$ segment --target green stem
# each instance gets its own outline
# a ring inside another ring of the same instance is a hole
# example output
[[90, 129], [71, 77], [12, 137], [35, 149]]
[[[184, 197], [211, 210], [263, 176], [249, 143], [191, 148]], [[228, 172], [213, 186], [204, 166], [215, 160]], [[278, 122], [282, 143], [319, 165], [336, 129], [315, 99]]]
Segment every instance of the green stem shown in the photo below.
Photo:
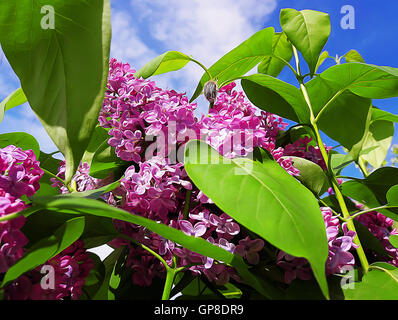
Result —
[[[73, 191], [65, 182], [65, 181], [51, 172], [43, 168], [41, 168], [44, 172], [46, 174], [53, 178], [57, 179], [59, 181], [65, 186], [66, 186], [69, 192], [72, 193]], [[58, 153], [57, 151], [56, 153]]]
[[36, 211], [40, 210], [40, 207], [36, 206], [31, 206], [21, 211], [6, 215], [0, 217], [0, 223], [3, 222], [7, 221], [23, 216], [29, 215], [36, 212]]
[[199, 65], [207, 74], [209, 78], [209, 80], [212, 80], [212, 77], [209, 71], [203, 64], [196, 60], [192, 58], [190, 58], [191, 61]]
[[371, 212], [376, 211], [387, 209], [389, 209], [398, 208], [398, 206], [393, 206], [383, 205], [385, 206], [381, 206], [365, 210], [361, 211], [359, 211], [351, 215], [350, 214], [350, 219], [353, 219], [363, 214]]
[[128, 236], [123, 234], [119, 234], [118, 236], [127, 240], [139, 246], [153, 255], [165, 266], [166, 270], [170, 268], [165, 260], [157, 253], [148, 247], [140, 243], [132, 238]]
[[359, 158], [357, 164], [365, 178], [368, 177], [369, 174], [366, 167], [364, 160], [360, 157]]
[[[356, 250], [364, 271], [366, 273], [369, 268], [369, 264], [358, 236], [354, 225], [353, 220], [350, 219], [350, 215], [343, 196], [341, 192], [335, 175], [333, 171], [329, 169], [329, 178], [344, 218], [347, 220], [347, 226], [349, 230], [353, 231], [357, 234], [354, 239], [354, 243], [359, 247]], [[310, 121], [313, 127], [315, 133], [317, 144], [319, 148], [324, 161], [327, 168], [329, 168], [329, 160], [328, 155], [323, 143], [318, 126], [314, 117], [313, 111], [310, 99], [305, 85], [301, 76], [299, 64], [299, 60], [296, 48], [293, 45], [293, 52], [295, 57], [298, 76], [298, 80], [300, 84], [300, 89], [307, 104], [309, 108], [310, 114]]]
[[166, 279], [162, 296], [162, 300], [168, 300], [170, 299], [170, 295], [175, 276], [177, 272], [176, 269], [168, 268], [167, 267]]

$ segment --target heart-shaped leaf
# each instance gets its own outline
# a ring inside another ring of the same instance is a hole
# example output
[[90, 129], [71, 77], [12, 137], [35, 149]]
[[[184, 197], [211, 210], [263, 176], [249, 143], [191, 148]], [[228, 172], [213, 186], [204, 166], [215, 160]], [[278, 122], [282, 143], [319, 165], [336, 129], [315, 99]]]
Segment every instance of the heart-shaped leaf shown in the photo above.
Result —
[[301, 52], [309, 67], [311, 76], [315, 73], [316, 68], [320, 54], [329, 37], [331, 30], [330, 19], [328, 14], [321, 12], [310, 10], [306, 10], [298, 11], [294, 9], [282, 9], [280, 15], [280, 23], [284, 32], [285, 32], [288, 38], [295, 47]]

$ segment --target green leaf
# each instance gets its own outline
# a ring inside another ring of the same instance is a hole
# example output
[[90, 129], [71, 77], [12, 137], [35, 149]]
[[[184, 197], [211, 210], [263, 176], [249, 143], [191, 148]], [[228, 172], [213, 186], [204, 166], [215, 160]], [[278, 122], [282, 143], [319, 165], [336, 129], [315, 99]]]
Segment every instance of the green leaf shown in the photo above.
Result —
[[9, 145], [13, 145], [22, 149], [22, 150], [26, 150], [31, 149], [34, 153], [37, 159], [39, 159], [40, 155], [40, 148], [39, 144], [35, 138], [31, 135], [27, 133], [23, 132], [11, 132], [13, 133], [8, 133], [0, 134], [0, 148], [3, 148]]
[[109, 175], [113, 175], [114, 179], [120, 178], [124, 173], [126, 168], [132, 164], [126, 161], [119, 159], [115, 153], [115, 149], [108, 145], [107, 138], [98, 148], [93, 155], [90, 167], [90, 171], [89, 175], [96, 178], [103, 179], [107, 178]]
[[367, 128], [367, 120], [371, 104], [371, 100], [357, 96], [349, 92], [344, 92], [330, 104], [318, 118], [318, 125], [320, 130], [349, 150], [363, 138]]
[[282, 9], [280, 15], [280, 23], [284, 32], [285, 32], [288, 38], [295, 47], [301, 52], [309, 67], [311, 76], [315, 73], [315, 71], [319, 56], [323, 48], [327, 41], [331, 31], [330, 19], [328, 14], [321, 12], [310, 10], [306, 10], [298, 11], [294, 9]]
[[58, 148], [64, 154], [67, 164], [65, 181], [69, 182], [79, 164], [96, 124], [99, 111], [102, 106], [109, 67], [109, 56], [111, 29], [110, 22], [110, 7], [109, 0], [71, 0], [66, 2], [61, 0], [50, 1], [54, 9], [55, 17], [54, 29], [43, 29], [41, 25], [43, 16], [40, 9], [49, 2], [42, 0], [22, 0], [18, 2], [12, 1], [0, 1], [0, 42], [5, 55], [21, 82], [21, 86], [33, 110]]
[[[277, 57], [281, 58], [288, 62], [290, 61], [293, 55], [292, 47], [286, 36], [283, 32], [279, 32], [274, 34], [272, 41], [272, 54]], [[258, 66], [258, 73], [267, 74], [276, 78], [284, 68], [286, 64], [277, 58], [271, 56], [267, 56]]]
[[83, 232], [85, 224], [85, 220], [84, 217], [78, 217], [69, 220], [54, 232], [54, 234], [39, 241], [28, 250], [21, 259], [17, 261], [14, 265], [10, 267], [4, 277], [1, 287], [28, 271], [31, 270], [44, 263], [68, 247], [73, 243], [78, 240]]
[[92, 300], [93, 298], [100, 288], [104, 280], [105, 276], [105, 268], [104, 264], [96, 254], [89, 252], [90, 259], [94, 261], [94, 268], [90, 272], [88, 276], [85, 280], [85, 283], [82, 290], [82, 294], [78, 300]]
[[295, 87], [283, 81], [265, 74], [256, 74], [243, 77], [241, 83], [246, 95], [251, 102], [259, 108], [272, 113], [277, 114], [285, 118], [287, 118], [296, 122], [307, 123], [309, 122], [309, 110], [299, 90]]
[[[314, 115], [317, 119], [319, 128], [330, 137], [340, 143], [349, 150], [362, 139], [369, 124], [368, 120], [369, 116], [369, 112], [371, 105], [371, 100], [366, 98], [360, 97], [348, 91], [340, 90], [340, 87], [334, 83], [326, 80], [321, 77], [317, 77], [306, 83]], [[350, 130], [348, 135], [346, 130]]]
[[398, 185], [393, 185], [388, 191], [386, 195], [388, 205], [393, 206], [398, 206]]
[[82, 159], [82, 162], [86, 162], [91, 167], [91, 163], [96, 152], [103, 144], [107, 142], [109, 138], [108, 131], [99, 125], [97, 125], [94, 130], [91, 136], [91, 138], [89, 144], [86, 149]]
[[316, 65], [314, 73], [316, 73], [318, 69], [324, 62], [328, 57], [329, 59], [329, 55], [328, 51], [323, 51], [319, 57]]
[[332, 83], [336, 92], [348, 90], [357, 95], [365, 98], [378, 99], [390, 98], [398, 96], [398, 69], [385, 66], [379, 66], [361, 63], [345, 63], [339, 65], [333, 66], [321, 73], [320, 77], [325, 80]]
[[[57, 159], [52, 156], [54, 154], [48, 154], [42, 151], [41, 151], [38, 159], [40, 163], [40, 167], [51, 173], [55, 175], [58, 173], [58, 170], [61, 160]], [[49, 185], [53, 183], [50, 179], [53, 177], [46, 173], [45, 173], [41, 179], [39, 184], [45, 183]], [[56, 190], [58, 189], [53, 188]]]
[[[267, 56], [272, 55], [272, 41], [274, 34], [274, 29], [271, 27], [259, 31], [221, 58], [208, 69], [213, 79], [217, 79], [218, 84], [240, 77], [248, 72]], [[205, 83], [210, 80], [209, 76], [206, 72], [202, 77], [190, 101], [195, 100], [201, 93]]]
[[358, 62], [365, 63], [365, 61], [361, 55], [355, 50], [352, 49], [344, 55], [346, 62]]
[[372, 120], [383, 120], [390, 121], [396, 123], [398, 122], [398, 115], [393, 114], [383, 110], [377, 108], [373, 106], [372, 111]]
[[152, 76], [178, 70], [181, 69], [192, 60], [189, 56], [177, 51], [168, 51], [153, 59], [145, 65], [139, 70], [135, 73], [135, 77], [139, 78], [142, 77], [145, 79]]
[[353, 220], [358, 237], [361, 241], [361, 245], [368, 250], [371, 250], [376, 253], [381, 257], [385, 258], [388, 257], [388, 253], [385, 248], [382, 244], [379, 239], [378, 239], [361, 223], [355, 219]]
[[398, 248], [398, 235], [390, 235], [389, 237], [389, 241], [394, 248]]
[[363, 149], [372, 147], [376, 148], [370, 152], [366, 154], [361, 156], [364, 160], [368, 162], [373, 168], [377, 169], [381, 167], [384, 162], [391, 145], [393, 139], [394, 131], [394, 123], [389, 121], [383, 120], [371, 121], [368, 131], [365, 134], [365, 136], [362, 148]]
[[102, 283], [100, 287], [93, 297], [92, 299], [95, 300], [108, 300], [108, 294], [110, 282], [110, 279], [114, 271], [114, 269], [116, 262], [121, 254], [124, 248], [125, 247], [121, 246], [113, 251], [104, 261], [105, 271], [105, 275]]
[[330, 158], [329, 162], [332, 169], [335, 173], [337, 175], [339, 175], [343, 169], [354, 161], [351, 155], [349, 154], [341, 154], [333, 150], [329, 151]]
[[363, 276], [362, 281], [354, 283], [354, 290], [343, 286], [344, 295], [347, 300], [398, 300], [398, 269], [391, 265], [384, 263], [382, 264], [378, 263], [371, 265], [371, 270]]
[[317, 280], [325, 296], [328, 297], [328, 292], [325, 274], [325, 263], [328, 253], [328, 248], [324, 223], [316, 199], [312, 193], [289, 174], [274, 161], [264, 159], [262, 163], [254, 162], [247, 158], [227, 159], [220, 156], [217, 152], [202, 141], [192, 140], [186, 146], [185, 168], [189, 176], [200, 190], [216, 203], [218, 207], [236, 220], [240, 224], [262, 237], [273, 245], [293, 256], [303, 257], [309, 260]]
[[[341, 187], [342, 189], [342, 193], [346, 196], [356, 200], [370, 209], [378, 207], [387, 204], [386, 195], [387, 190], [385, 190], [385, 186], [380, 186], [369, 184], [366, 179], [364, 180], [359, 179], [348, 181], [343, 183]], [[387, 209], [377, 210], [384, 215], [394, 220], [398, 220], [398, 215], [394, 211], [394, 209], [386, 210]], [[386, 181], [387, 185], [389, 183]]]
[[299, 181], [316, 195], [321, 195], [326, 192], [329, 186], [328, 178], [321, 167], [313, 162], [303, 158], [292, 156], [287, 156], [283, 158], [292, 159], [293, 166], [299, 170], [301, 174], [297, 178]]
[[125, 221], [143, 226], [165, 238], [177, 243], [190, 250], [205, 256], [212, 257], [213, 259], [222, 261], [234, 266], [243, 280], [267, 297], [275, 297], [279, 292], [270, 285], [266, 287], [259, 284], [254, 277], [248, 270], [246, 265], [241, 257], [233, 254], [201, 238], [196, 238], [188, 236], [181, 231], [156, 222], [152, 220], [145, 218], [111, 206], [103, 202], [86, 198], [72, 197], [65, 198], [55, 197], [52, 200], [46, 199], [46, 201], [35, 203], [46, 209], [61, 212], [76, 214], [82, 213]]
[[12, 93], [3, 100], [0, 104], [0, 123], [1, 123], [4, 117], [5, 112], [10, 109], [23, 104], [27, 101], [26, 97], [22, 89], [20, 88], [19, 88]]

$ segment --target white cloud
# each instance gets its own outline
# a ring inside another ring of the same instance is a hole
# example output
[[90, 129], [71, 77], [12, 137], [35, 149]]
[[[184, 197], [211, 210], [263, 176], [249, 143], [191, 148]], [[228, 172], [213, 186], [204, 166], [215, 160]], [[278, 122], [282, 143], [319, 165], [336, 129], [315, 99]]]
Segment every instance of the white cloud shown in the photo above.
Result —
[[112, 13], [112, 33], [111, 52], [111, 56], [123, 61], [129, 61], [134, 67], [143, 65], [144, 64], [153, 58], [157, 56], [157, 53], [153, 50], [149, 48], [139, 36], [137, 30], [133, 24], [133, 17], [125, 11], [121, 11], [113, 8]]
[[[277, 0], [247, 0], [243, 1], [229, 0], [192, 0], [188, 1], [176, 0], [132, 0], [131, 4], [136, 21], [145, 26], [151, 37], [162, 45], [162, 52], [170, 50], [176, 50], [192, 56], [207, 66], [211, 65], [227, 52], [231, 50], [263, 27], [269, 16], [276, 8]], [[180, 90], [192, 93], [203, 72], [198, 65], [190, 64], [180, 71], [156, 77], [156, 81], [160, 78], [169, 88], [173, 86]]]
[[0, 125], [0, 133], [15, 132], [25, 132], [30, 134], [35, 137], [39, 144], [41, 150], [47, 153], [54, 152], [58, 149], [48, 135], [46, 131], [34, 113], [28, 105], [25, 104], [7, 112], [6, 113], [2, 123]]

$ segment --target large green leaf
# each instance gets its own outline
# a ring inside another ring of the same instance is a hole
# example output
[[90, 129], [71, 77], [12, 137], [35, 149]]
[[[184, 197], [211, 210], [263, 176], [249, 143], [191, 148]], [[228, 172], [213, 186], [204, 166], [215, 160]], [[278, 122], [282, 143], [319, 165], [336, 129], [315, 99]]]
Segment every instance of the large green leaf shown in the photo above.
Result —
[[318, 125], [320, 130], [349, 150], [363, 138], [367, 128], [367, 122], [369, 111], [371, 107], [371, 99], [363, 98], [349, 92], [343, 92], [339, 97], [329, 104], [329, 106], [320, 115], [318, 119]]
[[366, 154], [361, 156], [364, 160], [368, 162], [372, 167], [376, 169], [381, 167], [384, 162], [391, 145], [394, 133], [394, 123], [389, 121], [383, 120], [377, 120], [371, 122], [369, 128], [365, 134], [365, 136], [362, 148], [363, 149], [374, 147], [375, 149]]
[[268, 297], [280, 298], [280, 292], [264, 281], [260, 284], [254, 276], [249, 271], [242, 258], [212, 244], [204, 239], [188, 236], [181, 231], [145, 218], [111, 206], [103, 202], [91, 199], [76, 197], [53, 197], [53, 200], [40, 198], [35, 199], [38, 206], [53, 211], [74, 214], [81, 214], [81, 213], [120, 220], [136, 224], [143, 226], [165, 238], [177, 243], [190, 250], [211, 258], [225, 262], [235, 267], [237, 271], [243, 280], [265, 296]]
[[24, 273], [44, 263], [68, 247], [77, 240], [78, 240], [83, 232], [85, 224], [85, 220], [84, 217], [77, 217], [69, 220], [54, 232], [54, 234], [48, 237], [41, 239], [26, 252], [23, 257], [10, 267], [5, 275], [1, 286], [3, 286], [9, 282], [17, 278]]
[[308, 108], [300, 91], [295, 87], [283, 81], [268, 75], [262, 74], [255, 74], [250, 76], [242, 77], [241, 83], [247, 97], [252, 103], [261, 109], [281, 116], [297, 122], [308, 123], [310, 118], [309, 108]]
[[294, 9], [282, 9], [280, 15], [280, 23], [284, 32], [285, 32], [288, 38], [297, 49], [301, 52], [309, 67], [311, 76], [314, 74], [316, 66], [317, 66], [318, 58], [322, 50], [328, 39], [331, 30], [330, 19], [328, 14], [321, 12], [310, 10], [306, 10], [298, 11]]
[[324, 71], [320, 76], [323, 79], [333, 83], [336, 92], [348, 90], [359, 96], [366, 98], [379, 99], [389, 98], [398, 96], [398, 69], [385, 66], [379, 66], [361, 63], [345, 63], [331, 67]]
[[325, 263], [328, 253], [325, 226], [315, 196], [274, 161], [265, 159], [261, 162], [255, 162], [247, 158], [227, 159], [222, 157], [213, 149], [202, 141], [193, 140], [188, 143], [186, 148], [185, 169], [195, 185], [216, 203], [218, 207], [232, 217], [243, 226], [256, 233], [278, 248], [294, 256], [308, 258], [316, 278], [325, 296], [329, 296], [325, 274]]
[[375, 263], [371, 265], [371, 270], [363, 276], [362, 281], [353, 283], [354, 288], [352, 289], [346, 286], [343, 287], [344, 295], [347, 300], [398, 300], [398, 269], [391, 265], [384, 263]]
[[26, 97], [22, 89], [20, 88], [13, 92], [3, 100], [0, 104], [0, 123], [1, 123], [4, 117], [5, 112], [10, 109], [23, 104], [27, 101]]
[[24, 132], [11, 132], [13, 133], [8, 133], [0, 134], [0, 148], [3, 148], [9, 145], [13, 145], [22, 149], [22, 150], [26, 150], [31, 149], [34, 153], [35, 154], [37, 159], [39, 158], [40, 154], [40, 148], [39, 144], [35, 138], [29, 134]]
[[326, 192], [329, 186], [329, 182], [327, 177], [323, 170], [320, 166], [313, 162], [309, 160], [303, 158], [292, 156], [287, 156], [283, 158], [291, 159], [293, 166], [301, 172], [297, 178], [302, 184], [312, 191], [315, 195], [321, 195]]
[[67, 182], [71, 179], [89, 142], [93, 130], [96, 124], [99, 111], [102, 105], [109, 66], [109, 54], [111, 30], [110, 25], [110, 7], [109, 0], [71, 0], [67, 1], [59, 0], [51, 1], [55, 16], [55, 29], [42, 29], [43, 15], [40, 8], [50, 3], [44, 0], [23, 0], [19, 1], [0, 1], [0, 42], [5, 55], [21, 82], [21, 86], [32, 108], [59, 149], [64, 155], [67, 163], [66, 176]]
[[395, 123], [398, 122], [398, 115], [390, 113], [386, 111], [373, 107], [372, 110], [372, 119], [375, 120], [385, 120], [390, 121]]
[[[342, 185], [342, 193], [346, 196], [356, 200], [370, 209], [382, 206], [388, 204], [387, 200], [386, 195], [392, 185], [387, 178], [383, 185], [383, 183], [381, 180], [379, 184], [368, 183], [367, 179], [358, 179], [345, 182]], [[377, 210], [384, 215], [394, 220], [398, 221], [398, 215], [395, 209], [389, 209]], [[384, 168], [378, 169], [380, 170]]]
[[[279, 32], [274, 34], [272, 42], [272, 54], [277, 57], [281, 58], [287, 62], [291, 60], [293, 53], [292, 47], [286, 36], [283, 32]], [[271, 56], [267, 56], [258, 66], [258, 73], [268, 74], [272, 76], [277, 77], [286, 65], [284, 62], [277, 58]]]
[[[342, 89], [334, 83], [326, 80], [321, 77], [316, 77], [306, 84], [314, 115], [317, 119], [319, 128], [332, 138], [340, 143], [350, 151], [353, 146], [361, 141], [365, 133], [370, 121], [369, 112], [371, 105], [371, 100], [366, 98], [361, 97], [350, 92]], [[350, 130], [348, 135], [346, 130]]]
[[152, 76], [169, 72], [178, 70], [184, 67], [188, 63], [193, 60], [189, 56], [177, 51], [168, 51], [153, 59], [136, 72], [135, 75], [138, 78], [142, 77], [145, 79]]
[[[226, 54], [215, 63], [208, 69], [213, 79], [217, 79], [219, 85], [223, 82], [232, 80], [243, 75], [249, 71], [267, 56], [272, 55], [272, 41], [274, 33], [274, 29], [271, 27], [259, 31], [231, 51]], [[202, 77], [190, 101], [192, 101], [200, 95], [206, 82], [210, 80], [209, 76], [206, 72]]]

